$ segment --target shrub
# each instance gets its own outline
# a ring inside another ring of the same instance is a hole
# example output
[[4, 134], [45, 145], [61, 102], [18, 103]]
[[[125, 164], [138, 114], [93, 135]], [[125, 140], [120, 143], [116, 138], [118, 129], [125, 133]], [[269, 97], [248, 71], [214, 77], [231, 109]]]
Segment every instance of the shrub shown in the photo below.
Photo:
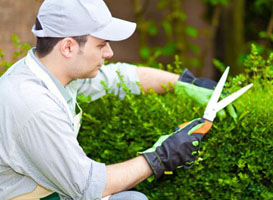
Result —
[[[272, 79], [273, 61], [273, 54], [266, 60], [259, 56], [253, 45], [251, 54], [247, 58], [245, 63], [246, 73], [230, 79], [226, 86], [232, 92], [253, 81], [254, 86], [234, 103], [239, 116], [236, 122], [229, 117], [222, 121], [215, 120], [213, 127], [203, 140], [199, 158], [195, 165], [189, 170], [176, 169], [174, 175], [162, 177], [159, 181], [150, 183], [146, 181], [135, 187], [140, 191], [144, 192], [151, 200], [162, 199], [182, 200], [186, 199], [273, 199], [273, 146], [272, 131], [273, 123], [272, 118], [273, 114], [273, 83]], [[177, 95], [170, 91], [163, 95], [159, 95], [152, 91], [138, 96], [132, 95], [121, 82], [122, 86], [128, 93], [122, 101], [112, 94], [108, 94], [97, 101], [89, 102], [88, 98], [81, 96], [79, 100], [85, 113], [81, 130], [78, 138], [81, 145], [88, 156], [94, 160], [108, 164], [120, 162], [136, 156], [138, 152], [149, 148], [161, 135], [168, 134], [180, 123], [202, 117], [204, 109], [189, 99]]]

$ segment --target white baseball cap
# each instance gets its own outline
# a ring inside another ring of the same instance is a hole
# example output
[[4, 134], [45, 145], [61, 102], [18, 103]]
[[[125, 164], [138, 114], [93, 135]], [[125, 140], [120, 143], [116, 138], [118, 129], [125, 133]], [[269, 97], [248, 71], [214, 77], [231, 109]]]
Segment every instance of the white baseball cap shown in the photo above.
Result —
[[126, 39], [131, 36], [134, 32], [136, 28], [136, 24], [132, 22], [127, 21], [113, 17], [110, 12], [103, 0], [44, 0], [39, 10], [37, 18], [41, 26], [39, 27], [33, 26], [32, 31], [35, 36], [40, 37], [55, 37], [59, 38], [66, 37], [73, 37], [77, 36], [90, 35], [101, 39], [113, 41], [118, 41]]

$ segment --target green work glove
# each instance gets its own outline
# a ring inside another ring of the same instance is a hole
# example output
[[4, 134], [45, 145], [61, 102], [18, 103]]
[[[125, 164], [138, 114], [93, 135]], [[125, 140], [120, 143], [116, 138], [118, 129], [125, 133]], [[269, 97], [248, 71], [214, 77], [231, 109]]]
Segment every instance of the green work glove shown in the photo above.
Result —
[[[204, 78], [195, 78], [193, 74], [187, 69], [185, 69], [182, 73], [177, 82], [175, 86], [175, 90], [176, 94], [190, 97], [198, 103], [203, 106], [207, 105], [208, 102], [213, 92], [213, 91], [217, 84], [217, 82]], [[229, 115], [235, 120], [236, 120], [237, 116], [237, 114], [234, 108], [231, 104], [229, 104], [226, 109]], [[217, 115], [220, 119], [221, 120], [225, 118], [226, 117], [226, 113], [224, 109], [217, 113]], [[222, 94], [222, 98], [226, 95]]]
[[173, 134], [161, 136], [157, 142], [153, 146], [153, 147], [143, 152], [142, 153], [146, 159], [150, 166], [153, 172], [156, 179], [162, 176], [164, 173], [167, 174], [171, 172], [180, 166], [184, 166], [185, 169], [190, 168], [186, 166], [188, 165], [192, 166], [198, 155], [198, 151], [201, 145], [201, 140], [204, 135], [211, 127], [212, 123], [207, 121], [203, 119], [197, 119], [190, 122], [180, 125]]

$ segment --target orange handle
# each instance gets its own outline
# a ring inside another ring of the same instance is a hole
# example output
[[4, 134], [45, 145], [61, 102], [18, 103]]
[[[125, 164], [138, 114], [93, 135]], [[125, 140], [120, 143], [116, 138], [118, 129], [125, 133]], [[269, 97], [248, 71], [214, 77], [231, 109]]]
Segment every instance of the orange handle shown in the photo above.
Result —
[[[205, 135], [210, 129], [211, 128], [213, 123], [211, 121], [205, 120], [205, 123], [199, 128], [193, 132], [193, 134], [196, 133]], [[184, 127], [190, 123], [192, 122], [185, 122], [181, 124], [180, 123], [179, 128], [183, 128]]]
[[213, 123], [211, 121], [205, 120], [205, 123], [198, 129], [193, 132], [193, 134], [196, 133], [205, 135], [211, 128]]

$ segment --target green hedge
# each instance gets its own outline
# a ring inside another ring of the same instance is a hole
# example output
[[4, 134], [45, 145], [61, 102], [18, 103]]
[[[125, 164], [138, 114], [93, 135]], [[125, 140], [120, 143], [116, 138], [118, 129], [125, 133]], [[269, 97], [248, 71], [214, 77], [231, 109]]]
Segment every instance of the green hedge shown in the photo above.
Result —
[[[266, 60], [259, 56], [253, 46], [252, 52], [245, 61], [246, 73], [230, 79], [226, 87], [232, 92], [251, 82], [255, 83], [251, 89], [234, 103], [240, 117], [235, 121], [228, 117], [220, 122], [217, 118], [213, 126], [203, 141], [199, 158], [195, 165], [189, 170], [177, 169], [172, 176], [165, 176], [155, 183], [146, 181], [137, 186], [136, 189], [143, 192], [152, 200], [213, 199], [273, 199], [273, 130], [273, 83], [272, 79], [273, 67], [273, 54]], [[201, 117], [205, 108], [199, 106], [189, 98], [178, 96], [171, 91], [164, 95], [158, 95], [153, 92], [136, 96], [129, 92], [122, 101], [111, 93], [94, 102], [89, 102], [88, 98], [80, 97], [81, 106], [85, 113], [82, 127], [78, 138], [81, 145], [88, 156], [97, 161], [108, 164], [120, 162], [136, 156], [137, 152], [149, 148], [161, 135], [170, 133], [180, 123]]]

